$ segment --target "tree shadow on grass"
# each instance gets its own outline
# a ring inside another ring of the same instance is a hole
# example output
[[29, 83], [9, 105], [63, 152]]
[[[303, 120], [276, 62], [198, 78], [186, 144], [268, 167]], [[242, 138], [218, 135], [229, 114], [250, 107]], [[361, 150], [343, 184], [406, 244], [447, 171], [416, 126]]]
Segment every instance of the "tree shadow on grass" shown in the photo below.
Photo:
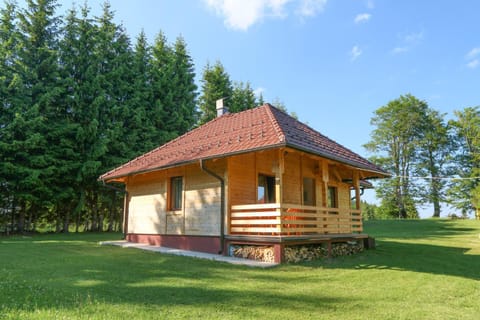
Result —
[[476, 280], [480, 280], [480, 255], [470, 254], [471, 248], [464, 248], [415, 243], [407, 243], [392, 241], [379, 241], [379, 245], [377, 249], [366, 253], [361, 262], [354, 258], [350, 262], [354, 262], [353, 267], [357, 269], [369, 269], [373, 268], [403, 270], [441, 275], [456, 276]]
[[472, 227], [472, 221], [453, 220], [441, 219], [426, 219], [422, 220], [390, 220], [366, 221], [364, 224], [364, 232], [376, 238], [415, 239], [428, 239], [442, 237], [458, 236], [461, 233], [469, 233], [480, 232], [479, 228]]
[[[312, 295], [301, 291], [296, 292], [272, 290], [261, 285], [268, 285], [268, 281], [261, 283], [253, 277], [242, 279], [242, 275], [266, 271], [204, 260], [166, 255], [129, 249], [113, 248], [95, 248], [98, 250], [84, 250], [83, 254], [75, 247], [59, 253], [63, 258], [50, 256], [28, 267], [27, 275], [6, 265], [4, 270], [8, 270], [8, 281], [0, 282], [0, 288], [8, 290], [3, 292], [6, 296], [17, 296], [10, 306], [7, 301], [3, 306], [29, 312], [37, 310], [73, 310], [86, 304], [89, 299], [112, 305], [129, 305], [148, 306], [157, 310], [197, 310], [204, 316], [217, 310], [225, 310], [228, 314], [238, 312], [244, 318], [264, 318], [266, 310], [270, 310], [278, 315], [284, 312], [292, 312], [296, 310], [302, 314], [320, 314], [324, 312], [333, 312], [340, 304], [354, 302], [347, 299], [319, 294]], [[39, 257], [46, 253], [42, 251], [47, 247], [59, 249], [57, 243], [47, 243], [39, 249]]]
[[[319, 268], [330, 269], [353, 269], [357, 270], [368, 269], [377, 269], [403, 271], [408, 271], [438, 275], [454, 276], [474, 280], [480, 280], [480, 255], [469, 254], [470, 248], [463, 248], [411, 243], [405, 243], [390, 241], [380, 241], [377, 249], [372, 250], [368, 250], [362, 253], [351, 256], [333, 258], [301, 263], [297, 264], [297, 268], [304, 268], [305, 277], [308, 277], [309, 269], [315, 269]], [[273, 281], [284, 280], [290, 277], [286, 275], [259, 274], [255, 277], [260, 280], [265, 280], [269, 279]], [[295, 277], [299, 277], [297, 272], [292, 278], [293, 282]]]

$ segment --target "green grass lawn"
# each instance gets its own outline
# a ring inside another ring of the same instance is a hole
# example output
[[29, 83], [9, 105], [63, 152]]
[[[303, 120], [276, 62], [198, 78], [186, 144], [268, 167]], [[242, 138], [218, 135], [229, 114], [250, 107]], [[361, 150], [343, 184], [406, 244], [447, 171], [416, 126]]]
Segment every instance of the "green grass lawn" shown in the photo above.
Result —
[[108, 246], [98, 246], [99, 241], [120, 239], [121, 234], [79, 234], [0, 238], [0, 319], [425, 319], [480, 319], [480, 221], [466, 220], [417, 220], [413, 221], [374, 221], [365, 223], [366, 231], [376, 238], [377, 248], [354, 256], [262, 269], [231, 265], [223, 263]]

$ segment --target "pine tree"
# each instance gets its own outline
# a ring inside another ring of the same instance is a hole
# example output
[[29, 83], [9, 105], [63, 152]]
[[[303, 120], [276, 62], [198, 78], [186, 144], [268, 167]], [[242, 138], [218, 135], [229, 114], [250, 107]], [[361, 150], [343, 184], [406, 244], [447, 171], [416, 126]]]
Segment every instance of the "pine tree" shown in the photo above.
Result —
[[223, 98], [231, 98], [233, 93], [233, 88], [228, 74], [221, 63], [218, 61], [212, 66], [207, 63], [202, 76], [202, 92], [199, 101], [199, 108], [201, 112], [201, 115], [199, 123], [203, 124], [215, 118], [216, 116], [216, 100]]
[[26, 216], [34, 214], [37, 210], [56, 203], [54, 186], [58, 177], [54, 174], [57, 154], [50, 146], [60, 138], [54, 125], [57, 120], [56, 115], [62, 90], [58, 80], [57, 47], [59, 18], [54, 16], [56, 5], [55, 0], [27, 0], [27, 8], [20, 11], [18, 15], [19, 19], [18, 26], [21, 34], [19, 42], [18, 61], [21, 71], [20, 76], [22, 83], [22, 99], [17, 101], [15, 108], [15, 118], [12, 122], [13, 132], [13, 139], [15, 148], [12, 152], [14, 158], [14, 170], [16, 174], [19, 187], [16, 193], [19, 199], [20, 212], [18, 222], [18, 228], [21, 233], [24, 229]]
[[[114, 15], [109, 3], [104, 2], [102, 15], [96, 18], [95, 46], [94, 50], [97, 73], [95, 80], [96, 95], [92, 103], [94, 109], [98, 111], [98, 131], [97, 140], [99, 144], [99, 152], [104, 154], [99, 156], [100, 166], [95, 176], [92, 176], [92, 180], [97, 178], [100, 174], [121, 164], [134, 157], [129, 147], [135, 139], [129, 135], [130, 119], [132, 115], [129, 103], [133, 96], [131, 83], [135, 80], [132, 71], [133, 52], [130, 45], [130, 41], [122, 26], [114, 23]], [[114, 196], [111, 192], [92, 182], [92, 189], [87, 192], [86, 200], [92, 215], [92, 230], [103, 230], [104, 219], [106, 214], [113, 214], [110, 198]]]
[[197, 87], [195, 83], [195, 75], [193, 62], [187, 51], [186, 44], [183, 38], [181, 36], [177, 38], [173, 48], [173, 57], [172, 62], [173, 72], [171, 81], [173, 94], [173, 103], [171, 106], [167, 106], [167, 109], [171, 111], [169, 116], [173, 118], [172, 126], [169, 126], [169, 130], [173, 131], [177, 136], [186, 132], [192, 128], [196, 122], [197, 116], [196, 107]]
[[130, 111], [128, 103], [132, 95], [132, 90], [131, 83], [133, 82], [132, 65], [133, 55], [130, 45], [129, 39], [123, 27], [114, 23], [114, 15], [109, 3], [105, 2], [103, 5], [103, 12], [101, 16], [96, 18], [98, 26], [96, 37], [96, 53], [98, 73], [97, 89], [99, 90], [99, 95], [94, 102], [99, 108], [99, 120], [101, 133], [105, 135], [108, 149], [107, 156], [102, 160], [103, 166], [102, 170], [110, 169], [133, 157], [128, 148], [129, 143], [128, 138], [125, 134], [128, 130]]
[[0, 218], [0, 228], [7, 231], [7, 221], [11, 221], [15, 216], [15, 191], [19, 189], [16, 180], [16, 165], [13, 153], [16, 149], [13, 142], [14, 133], [12, 124], [15, 117], [15, 111], [17, 102], [21, 97], [21, 80], [19, 77], [17, 66], [17, 56], [16, 47], [19, 41], [19, 34], [16, 25], [16, 14], [17, 12], [15, 4], [11, 2], [5, 2], [5, 8], [0, 10], [0, 160], [0, 208], [3, 208]]
[[264, 93], [260, 92], [257, 99], [257, 105], [260, 106], [264, 105], [265, 103], [264, 99], [263, 94]]
[[135, 155], [139, 155], [156, 147], [158, 145], [152, 139], [156, 129], [152, 124], [153, 123], [149, 117], [149, 109], [153, 104], [152, 71], [152, 49], [148, 43], [144, 32], [142, 31], [138, 36], [134, 51], [133, 62], [132, 68], [133, 68], [134, 79], [132, 84], [133, 88], [133, 92], [130, 104], [133, 116], [130, 120], [132, 123], [133, 137], [131, 147], [132, 151]]
[[171, 81], [173, 70], [172, 65], [173, 53], [167, 42], [165, 35], [161, 32], [159, 32], [153, 44], [152, 75], [152, 80], [153, 102], [150, 109], [148, 109], [147, 114], [151, 122], [150, 125], [154, 129], [150, 138], [156, 146], [161, 145], [170, 140], [176, 137], [177, 133], [169, 131], [175, 121], [172, 117], [174, 101], [173, 88]]
[[242, 82], [234, 82], [231, 99], [227, 99], [229, 107], [230, 112], [234, 113], [242, 111], [256, 107], [256, 100], [255, 95], [251, 86], [249, 82], [245, 84]]
[[82, 212], [85, 206], [85, 198], [88, 191], [96, 188], [98, 175], [101, 171], [102, 158], [106, 152], [106, 141], [100, 129], [99, 107], [95, 100], [99, 93], [97, 85], [99, 81], [97, 68], [98, 62], [95, 52], [95, 37], [97, 29], [89, 15], [89, 9], [86, 4], [81, 8], [80, 19], [74, 7], [70, 11], [66, 20], [66, 24], [63, 29], [63, 36], [60, 46], [60, 56], [62, 77], [64, 81], [65, 93], [64, 103], [69, 110], [72, 125], [75, 131], [74, 140], [74, 151], [77, 162], [73, 176], [74, 180], [72, 184], [75, 188], [75, 194], [72, 198], [71, 212], [78, 229]]

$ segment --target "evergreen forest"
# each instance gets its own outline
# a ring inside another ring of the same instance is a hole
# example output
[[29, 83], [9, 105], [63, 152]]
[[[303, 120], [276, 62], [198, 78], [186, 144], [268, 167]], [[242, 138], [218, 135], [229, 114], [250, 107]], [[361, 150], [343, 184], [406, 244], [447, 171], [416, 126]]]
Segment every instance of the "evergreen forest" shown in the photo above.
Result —
[[11, 1], [6, 1], [0, 9], [0, 157], [0, 232], [26, 232], [38, 230], [50, 230], [58, 232], [121, 230], [123, 195], [120, 186], [106, 186], [96, 181], [101, 174], [184, 133], [215, 116], [215, 100], [230, 96], [229, 106], [234, 113], [264, 103], [261, 96], [257, 99], [249, 83], [233, 82], [221, 63], [207, 64], [202, 71], [200, 94], [195, 81], [195, 68], [184, 39], [180, 35], [171, 44], [161, 30], [150, 44], [143, 32], [132, 41], [122, 25], [115, 22], [114, 13], [109, 2], [104, 2], [101, 16], [92, 16], [88, 4], [71, 8], [65, 16], [59, 16], [56, 12], [59, 6], [57, 0], [27, 0], [24, 8]]

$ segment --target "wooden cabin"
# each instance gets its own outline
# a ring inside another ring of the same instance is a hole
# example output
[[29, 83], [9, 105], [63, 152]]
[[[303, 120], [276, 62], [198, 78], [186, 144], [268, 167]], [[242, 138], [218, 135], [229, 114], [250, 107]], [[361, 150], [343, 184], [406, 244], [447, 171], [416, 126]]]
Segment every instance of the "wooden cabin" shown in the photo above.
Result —
[[101, 176], [99, 180], [125, 184], [127, 193], [124, 211], [124, 233], [128, 241], [213, 253], [228, 254], [230, 246], [241, 244], [273, 246], [276, 262], [282, 262], [284, 247], [295, 244], [340, 241], [367, 238], [363, 232], [360, 205], [361, 188], [371, 186], [366, 180], [387, 177], [388, 173], [357, 154], [342, 146], [269, 104], [235, 114], [226, 113], [221, 103], [217, 107], [218, 117], [207, 123]]

